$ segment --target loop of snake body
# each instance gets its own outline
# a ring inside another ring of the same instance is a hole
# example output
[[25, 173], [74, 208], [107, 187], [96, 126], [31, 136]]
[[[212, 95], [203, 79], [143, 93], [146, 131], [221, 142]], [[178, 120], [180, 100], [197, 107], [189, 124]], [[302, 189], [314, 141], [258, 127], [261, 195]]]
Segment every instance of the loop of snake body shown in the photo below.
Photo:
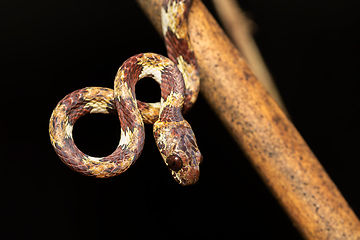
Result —
[[[50, 119], [49, 127], [50, 139], [55, 151], [62, 161], [72, 169], [85, 175], [101, 178], [111, 177], [120, 174], [128, 169], [138, 158], [143, 148], [144, 142], [144, 122], [153, 124], [153, 133], [158, 148], [174, 179], [181, 185], [190, 185], [196, 183], [199, 177], [199, 166], [202, 160], [202, 156], [198, 148], [194, 134], [189, 123], [183, 118], [182, 113], [187, 111], [195, 102], [198, 94], [200, 81], [195, 58], [187, 32], [187, 18], [190, 6], [190, 1], [184, 0], [164, 0], [162, 7], [162, 27], [169, 58], [153, 53], [143, 53], [134, 56], [125, 61], [119, 69], [115, 78], [114, 89], [99, 87], [89, 87], [74, 91], [63, 98], [55, 108]], [[119, 145], [111, 155], [100, 158], [88, 156], [80, 151], [76, 146], [72, 137], [72, 130], [75, 123], [80, 117], [90, 113], [118, 114], [120, 120], [121, 132]], [[145, 77], [151, 77], [160, 84], [161, 94], [161, 103], [146, 103], [136, 100], [135, 89], [136, 82]]]

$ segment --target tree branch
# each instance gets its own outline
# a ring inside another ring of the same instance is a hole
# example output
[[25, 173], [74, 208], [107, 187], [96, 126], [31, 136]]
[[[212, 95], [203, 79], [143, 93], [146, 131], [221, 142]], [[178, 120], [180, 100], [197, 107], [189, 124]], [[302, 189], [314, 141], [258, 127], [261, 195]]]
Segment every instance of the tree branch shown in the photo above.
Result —
[[239, 50], [241, 52], [259, 81], [263, 84], [266, 89], [281, 108], [287, 115], [286, 108], [284, 104], [280, 94], [272, 77], [270, 73], [252, 36], [251, 31], [251, 22], [246, 16], [243, 12], [238, 4], [235, 0], [213, 0], [213, 3], [221, 21], [222, 21], [225, 29], [229, 35], [234, 44]]
[[[245, 61], [234, 47], [202, 3], [198, 0], [194, 0], [190, 11], [189, 22], [189, 33], [199, 67], [201, 78], [201, 93], [212, 107], [239, 145], [247, 155], [250, 161], [290, 217], [297, 228], [304, 237], [310, 239], [353, 239], [360, 238], [360, 222], [328, 175], [294, 126], [264, 88], [254, 76]], [[160, 0], [136, 0], [140, 6], [159, 32], [160, 28]]]

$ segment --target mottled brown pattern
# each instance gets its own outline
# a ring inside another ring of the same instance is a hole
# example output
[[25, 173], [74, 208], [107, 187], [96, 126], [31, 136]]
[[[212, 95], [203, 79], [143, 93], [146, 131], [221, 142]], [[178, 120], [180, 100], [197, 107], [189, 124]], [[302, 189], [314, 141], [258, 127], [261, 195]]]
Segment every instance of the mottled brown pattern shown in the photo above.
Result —
[[[183, 82], [190, 77], [183, 75], [188, 67], [184, 60], [194, 65], [195, 61], [189, 58], [194, 57], [187, 38], [183, 40], [172, 37], [169, 50], [173, 61], [163, 56], [152, 53], [138, 54], [125, 61], [119, 69], [115, 78], [114, 89], [95, 87], [84, 88], [73, 92], [60, 101], [54, 110], [50, 119], [49, 130], [51, 142], [56, 152], [63, 162], [72, 169], [85, 175], [102, 178], [115, 176], [127, 170], [140, 156], [144, 143], [144, 122], [154, 123], [154, 136], [160, 152], [164, 160], [176, 181], [183, 185], [195, 184], [199, 177], [199, 165], [202, 159], [201, 154], [197, 146], [194, 134], [188, 122], [184, 120], [181, 112], [184, 102], [185, 85], [192, 85]], [[118, 114], [121, 126], [121, 137], [119, 145], [113, 153], [108, 156], [100, 158], [91, 157], [81, 152], [76, 146], [72, 138], [72, 130], [75, 123], [80, 117], [90, 113]], [[161, 103], [150, 104], [137, 101], [135, 94], [135, 85], [143, 77], [152, 77], [160, 84], [161, 94]], [[172, 5], [172, 12], [186, 13], [185, 18], [179, 15], [177, 21], [186, 22], [188, 9], [183, 9], [185, 1], [165, 1]], [[181, 50], [171, 51], [171, 47], [175, 47]], [[182, 25], [181, 32], [187, 27]], [[181, 54], [189, 54], [190, 56], [181, 56]], [[173, 37], [176, 33], [168, 33]], [[193, 93], [193, 89], [185, 91]], [[189, 71], [192, 76], [194, 71]], [[175, 9], [179, 5], [179, 10]], [[174, 19], [175, 15], [170, 17]]]
[[[186, 85], [183, 113], [185, 113], [192, 107], [196, 100], [200, 89], [200, 80], [195, 55], [189, 40], [187, 25], [188, 14], [189, 12], [191, 1], [175, 1], [179, 4], [179, 2], [183, 2], [184, 6], [184, 11], [182, 15], [175, 18], [167, 18], [175, 21], [173, 23], [169, 23], [169, 25], [175, 25], [176, 31], [172, 31], [172, 27], [165, 27], [162, 19], [163, 29], [166, 29], [166, 32], [163, 31], [165, 41], [167, 50], [168, 57], [177, 64], [178, 67], [184, 76], [185, 85]], [[163, 8], [165, 9], [165, 13], [169, 14], [168, 7], [174, 4], [173, 1], [163, 1]], [[188, 66], [192, 66], [193, 69], [191, 71], [179, 61], [180, 55]]]

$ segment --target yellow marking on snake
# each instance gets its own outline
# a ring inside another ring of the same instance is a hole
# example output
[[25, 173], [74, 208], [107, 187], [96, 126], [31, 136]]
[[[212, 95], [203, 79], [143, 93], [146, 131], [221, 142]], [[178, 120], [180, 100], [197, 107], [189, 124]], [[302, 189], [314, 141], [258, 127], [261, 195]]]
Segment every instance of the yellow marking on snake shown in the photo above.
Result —
[[[192, 65], [187, 63], [184, 59], [183, 56], [180, 55], [177, 59], [178, 64], [177, 65], [177, 66], [182, 74], [184, 80], [185, 86], [186, 89], [190, 89], [194, 91], [198, 88], [199, 82], [197, 81], [193, 82], [194, 77], [192, 76], [196, 75], [197, 72], [195, 66]], [[195, 79], [200, 79], [196, 77]]]
[[96, 157], [88, 156], [88, 160], [94, 163], [101, 163], [101, 160], [104, 158], [100, 157]]
[[65, 137], [70, 138], [72, 138], [73, 125], [69, 124], [66, 118], [65, 125], [66, 125], [65, 128]]
[[[66, 132], [61, 131], [61, 127], [59, 127], [55, 126], [55, 130], [51, 124], [50, 127], [50, 136], [51, 142], [53, 145], [54, 147], [57, 143], [59, 147], [63, 147], [64, 145], [62, 141], [58, 141], [65, 138], [66, 134]], [[51, 118], [54, 123], [55, 118], [59, 120], [55, 123], [58, 124], [62, 122], [66, 127], [68, 124], [68, 118], [66, 115], [65, 106], [60, 104], [58, 104], [53, 112]]]
[[118, 96], [118, 100], [121, 101], [121, 98], [125, 99], [126, 97], [131, 96], [132, 96], [132, 94], [131, 90], [128, 86], [128, 83], [124, 82], [120, 82], [118, 86], [116, 87], [119, 89], [120, 95]]
[[130, 128], [127, 127], [126, 130], [121, 130], [121, 133], [119, 145], [120, 147], [121, 145], [122, 149], [125, 149], [130, 142], [131, 144], [131, 142], [134, 137], [133, 138], [133, 133], [130, 129]]
[[142, 56], [138, 58], [137, 57], [138, 63], [138, 65], [140, 65], [143, 67], [150, 67], [154, 69], [156, 70], [154, 71], [162, 71], [165, 67], [170, 65], [170, 62], [168, 62], [160, 61], [158, 56], [152, 56], [151, 53], [146, 53]]
[[152, 76], [160, 85], [161, 83], [161, 72], [165, 67], [169, 65], [170, 64], [166, 62], [162, 62], [158, 61], [158, 58], [155, 59], [151, 58], [148, 57], [148, 54], [144, 54], [143, 56], [137, 59], [138, 60], [138, 64], [142, 66], [143, 68], [141, 73], [139, 76], [140, 79], [148, 76]]
[[164, 103], [163, 102], [163, 107], [168, 107], [166, 106], [175, 107], [181, 107], [183, 104], [184, 100], [182, 96], [182, 94], [178, 93], [171, 92]]
[[159, 114], [160, 116], [164, 108], [169, 106], [170, 107], [182, 107], [184, 100], [183, 95], [179, 93], [175, 93], [171, 92], [167, 98], [165, 102], [163, 98], [161, 98], [160, 106], [161, 105], [164, 107], [160, 108], [160, 110]]
[[93, 107], [94, 108], [90, 111], [91, 115], [93, 113], [98, 113], [107, 114], [109, 113], [107, 109], [107, 107], [109, 103], [109, 101], [107, 101], [100, 99], [93, 99], [89, 101], [84, 107], [85, 108]]
[[167, 31], [167, 27], [169, 27], [173, 33], [175, 33], [176, 37], [179, 39], [186, 39], [187, 37], [187, 29], [186, 25], [182, 24], [182, 28], [181, 29], [177, 28], [179, 27], [179, 22], [180, 20], [178, 16], [182, 16], [185, 11], [185, 7], [184, 3], [180, 2], [181, 3], [177, 3], [174, 1], [171, 6], [170, 0], [169, 3], [167, 7], [168, 12], [166, 13], [163, 7], [161, 10], [162, 22], [162, 30], [165, 37]]
[[142, 71], [140, 75], [139, 76], [140, 79], [146, 77], [150, 76], [154, 78], [154, 79], [157, 83], [161, 84], [161, 70], [152, 68], [153, 67], [148, 66], [144, 66]]
[[114, 85], [114, 89], [119, 89], [120, 87], [121, 81], [122, 83], [121, 79], [122, 81], [125, 77], [124, 75], [124, 71], [123, 69], [119, 69], [115, 77]]

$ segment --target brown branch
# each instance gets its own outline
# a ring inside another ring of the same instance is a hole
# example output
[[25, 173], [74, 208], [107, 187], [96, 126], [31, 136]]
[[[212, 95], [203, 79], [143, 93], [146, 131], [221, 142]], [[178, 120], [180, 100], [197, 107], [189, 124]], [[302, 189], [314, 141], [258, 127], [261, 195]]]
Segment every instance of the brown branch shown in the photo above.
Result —
[[225, 29], [229, 35], [231, 39], [247, 61], [250, 67], [259, 80], [286, 114], [286, 109], [278, 90], [272, 77], [270, 73], [252, 36], [251, 31], [251, 22], [245, 15], [238, 4], [235, 0], [213, 0], [214, 5], [219, 17], [223, 24]]
[[[190, 11], [189, 22], [189, 32], [201, 74], [201, 93], [212, 107], [237, 142], [247, 155], [253, 165], [303, 236], [309, 239], [353, 239], [360, 238], [360, 222], [299, 133], [260, 83], [256, 79], [244, 61], [204, 6], [199, 0], [195, 0]], [[142, 9], [150, 18], [157, 30], [160, 30], [160, 0], [137, 0]]]

